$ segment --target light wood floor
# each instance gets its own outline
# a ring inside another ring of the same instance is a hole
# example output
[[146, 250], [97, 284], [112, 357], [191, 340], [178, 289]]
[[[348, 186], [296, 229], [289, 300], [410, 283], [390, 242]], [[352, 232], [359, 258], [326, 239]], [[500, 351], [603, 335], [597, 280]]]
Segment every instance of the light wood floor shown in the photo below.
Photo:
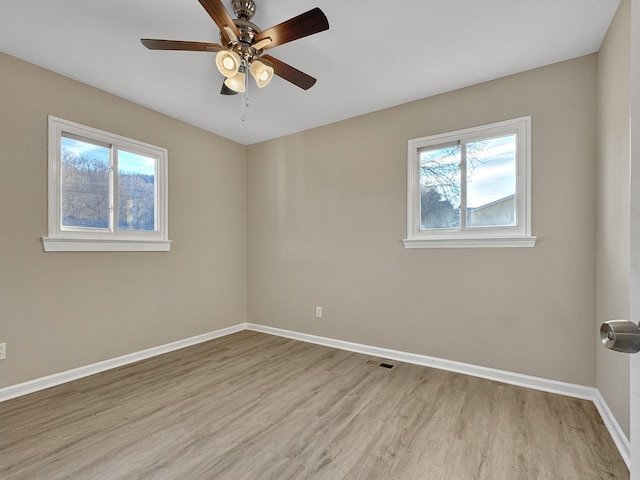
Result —
[[246, 331], [9, 401], [0, 404], [0, 478], [4, 480], [105, 479], [237, 480], [360, 479], [408, 480], [629, 479], [629, 474], [592, 403], [399, 362], [391, 371], [366, 365], [367, 356]]

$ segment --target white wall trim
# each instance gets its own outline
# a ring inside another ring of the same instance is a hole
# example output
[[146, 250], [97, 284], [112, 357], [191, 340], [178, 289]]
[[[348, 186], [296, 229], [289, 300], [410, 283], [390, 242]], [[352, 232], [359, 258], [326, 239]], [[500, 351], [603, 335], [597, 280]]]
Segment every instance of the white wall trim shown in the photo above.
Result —
[[167, 344], [51, 375], [8, 387], [0, 388], [0, 402], [38, 391], [169, 352], [201, 343], [245, 330], [254, 331], [373, 356], [393, 360], [464, 374], [517, 386], [588, 400], [594, 403], [623, 459], [629, 468], [630, 462], [630, 443], [601, 394], [596, 388], [552, 380], [428, 356], [361, 344], [250, 323], [243, 323]]
[[170, 251], [171, 244], [171, 240], [118, 240], [88, 239], [44, 237], [42, 239], [45, 252], [68, 252], [83, 251], [87, 252], [102, 251], [116, 251], [120, 252], [141, 251]]
[[160, 346], [155, 347], [99, 362], [14, 385], [0, 388], [0, 402], [52, 387], [98, 373], [133, 363], [142, 360], [190, 346], [235, 333], [246, 329], [246, 324], [242, 323], [237, 325], [217, 330]]
[[596, 388], [593, 401], [599, 413], [613, 440], [628, 468], [630, 469], [631, 451], [630, 441], [620, 426], [601, 393]]
[[250, 330], [340, 349], [370, 355], [384, 359], [395, 360], [473, 376], [504, 383], [591, 401], [594, 403], [625, 463], [629, 468], [630, 462], [630, 443], [599, 391], [595, 388], [490, 368], [427, 356], [360, 344], [302, 333], [266, 326], [248, 323], [246, 328]]
[[496, 236], [494, 237], [475, 237], [463, 238], [461, 237], [441, 238], [402, 239], [405, 248], [493, 248], [526, 247], [530, 248], [535, 246], [537, 236], [506, 237], [508, 236]]

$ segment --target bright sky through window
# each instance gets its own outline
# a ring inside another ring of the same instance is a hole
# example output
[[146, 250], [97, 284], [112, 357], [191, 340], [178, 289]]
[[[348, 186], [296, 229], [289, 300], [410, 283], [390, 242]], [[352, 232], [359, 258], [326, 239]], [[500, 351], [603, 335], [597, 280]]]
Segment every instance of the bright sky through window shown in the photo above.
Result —
[[78, 156], [83, 156], [89, 158], [94, 158], [98, 160], [105, 161], [109, 161], [109, 149], [102, 146], [92, 144], [86, 141], [78, 140], [64, 136], [61, 137], [62, 144], [62, 150]]
[[137, 174], [153, 176], [155, 174], [156, 160], [153, 158], [147, 157], [137, 154], [121, 150], [118, 150], [118, 169], [120, 173], [137, 173]]
[[467, 200], [468, 207], [475, 208], [491, 203], [514, 194], [516, 187], [516, 139], [515, 135], [471, 143], [468, 147], [477, 152], [474, 168], [468, 169]]

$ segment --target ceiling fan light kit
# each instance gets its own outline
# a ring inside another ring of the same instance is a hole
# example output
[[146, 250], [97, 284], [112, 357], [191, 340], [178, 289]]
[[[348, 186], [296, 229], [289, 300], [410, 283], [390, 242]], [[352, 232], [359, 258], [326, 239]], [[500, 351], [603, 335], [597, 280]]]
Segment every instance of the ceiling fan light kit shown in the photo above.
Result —
[[256, 83], [259, 88], [262, 88], [268, 84], [271, 80], [274, 74], [274, 68], [265, 61], [263, 61], [256, 59], [250, 65], [250, 72]]
[[226, 96], [233, 95], [237, 95], [238, 92], [235, 91], [226, 86], [224, 82], [223, 81], [222, 87], [220, 93], [222, 95], [228, 95]]
[[[152, 50], [176, 50], [216, 52], [216, 65], [221, 74], [226, 77], [220, 94], [227, 95], [247, 92], [247, 68], [259, 88], [263, 88], [276, 75], [305, 90], [315, 85], [316, 79], [293, 67], [264, 53], [268, 49], [329, 29], [329, 23], [321, 9], [315, 8], [268, 29], [263, 31], [250, 21], [257, 9], [253, 0], [233, 0], [232, 6], [237, 18], [233, 20], [220, 0], [198, 0], [219, 28], [221, 44], [200, 42], [148, 39], [140, 39], [143, 45]], [[243, 100], [243, 106], [249, 102]]]
[[244, 93], [246, 90], [246, 76], [244, 72], [245, 67], [241, 66], [238, 72], [233, 76], [228, 77], [223, 83], [230, 89], [238, 93]]
[[241, 59], [239, 55], [235, 52], [231, 50], [222, 50], [217, 53], [216, 58], [216, 65], [221, 74], [228, 78], [236, 75], [238, 71], [241, 64]]

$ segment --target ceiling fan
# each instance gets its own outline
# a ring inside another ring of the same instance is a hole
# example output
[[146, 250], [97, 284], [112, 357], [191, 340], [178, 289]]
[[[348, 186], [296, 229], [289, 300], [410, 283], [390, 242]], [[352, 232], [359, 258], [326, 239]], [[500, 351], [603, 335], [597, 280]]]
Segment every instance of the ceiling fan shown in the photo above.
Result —
[[198, 0], [219, 28], [221, 44], [200, 42], [153, 39], [140, 39], [143, 45], [152, 50], [174, 50], [215, 52], [217, 69], [226, 77], [220, 94], [231, 95], [246, 91], [248, 82], [247, 70], [260, 88], [266, 86], [275, 74], [305, 90], [311, 88], [316, 82], [315, 78], [269, 55], [264, 54], [264, 51], [289, 42], [329, 29], [329, 23], [324, 13], [317, 7], [263, 31], [250, 21], [255, 13], [255, 4], [253, 0], [233, 0], [232, 7], [238, 19], [232, 19], [220, 0]]

